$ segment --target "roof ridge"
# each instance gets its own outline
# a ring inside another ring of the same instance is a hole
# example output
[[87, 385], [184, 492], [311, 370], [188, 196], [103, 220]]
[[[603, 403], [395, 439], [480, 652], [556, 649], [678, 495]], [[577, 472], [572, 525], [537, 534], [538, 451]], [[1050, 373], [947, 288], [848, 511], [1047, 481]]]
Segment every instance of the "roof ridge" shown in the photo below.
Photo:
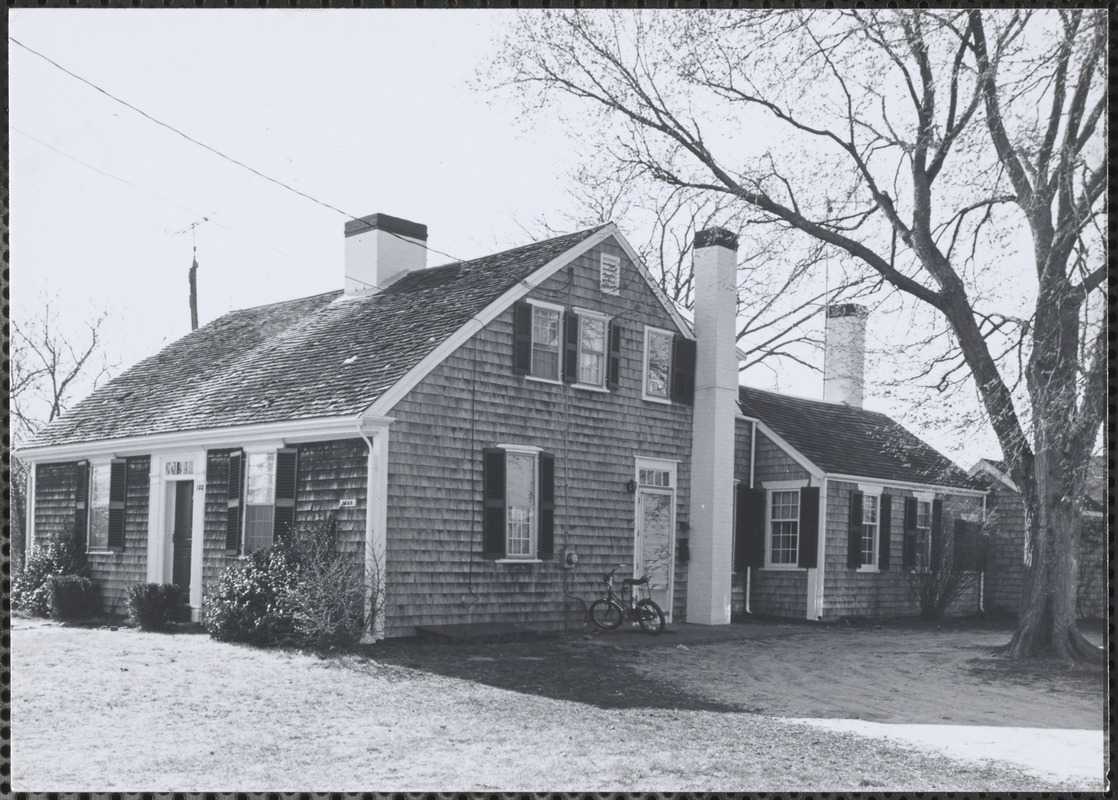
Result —
[[457, 265], [461, 265], [508, 254], [517, 250], [549, 244], [568, 237], [588, 236], [612, 224], [612, 220], [592, 227], [557, 235], [489, 253], [466, 259], [457, 260], [448, 262], [417, 271], [429, 271]]

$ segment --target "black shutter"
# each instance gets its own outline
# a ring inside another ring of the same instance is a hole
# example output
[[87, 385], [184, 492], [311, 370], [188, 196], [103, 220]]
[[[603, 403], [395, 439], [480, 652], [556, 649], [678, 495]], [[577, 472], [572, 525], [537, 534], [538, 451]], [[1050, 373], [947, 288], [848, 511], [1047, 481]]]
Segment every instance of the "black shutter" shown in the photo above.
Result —
[[110, 486], [108, 528], [108, 548], [120, 550], [125, 547], [125, 503], [127, 491], [127, 462], [123, 459], [115, 459], [111, 462], [110, 471]]
[[938, 571], [945, 565], [941, 564], [943, 547], [943, 502], [940, 498], [932, 501], [931, 539], [929, 571]]
[[673, 337], [671, 379], [671, 398], [673, 402], [689, 405], [693, 405], [694, 395], [694, 385], [696, 358], [696, 342], [680, 335]]
[[766, 492], [762, 489], [751, 489], [744, 485], [739, 485], [737, 492], [737, 514], [735, 536], [735, 548], [734, 569], [739, 572], [744, 572], [747, 567], [764, 567], [764, 552]]
[[806, 487], [800, 490], [798, 561], [798, 567], [816, 568], [818, 564], [818, 547], [820, 491], [819, 487]]
[[917, 565], [917, 530], [916, 526], [918, 510], [916, 497], [905, 497], [902, 565], [905, 570], [915, 569]]
[[564, 315], [564, 344], [563, 379], [567, 382], [578, 382], [579, 350], [579, 338], [580, 332], [579, 317], [568, 310]]
[[531, 367], [532, 321], [532, 306], [525, 302], [520, 302], [514, 305], [513, 358], [513, 373], [518, 374], [527, 374]]
[[277, 451], [276, 464], [275, 503], [273, 522], [273, 540], [292, 532], [295, 522], [295, 504], [298, 454], [296, 449], [282, 449]]
[[611, 322], [609, 326], [608, 340], [609, 344], [608, 370], [607, 377], [607, 385], [609, 389], [619, 389], [621, 344], [621, 329], [616, 323]]
[[892, 500], [891, 496], [883, 493], [880, 499], [879, 514], [879, 543], [878, 564], [879, 570], [886, 570], [890, 569], [891, 553], [891, 526]]
[[505, 494], [506, 488], [506, 472], [505, 451], [498, 449], [486, 449], [483, 454], [483, 493], [484, 501], [483, 524], [483, 556], [492, 559], [503, 558], [506, 554]]
[[73, 534], [75, 544], [79, 552], [85, 552], [88, 538], [88, 506], [90, 471], [88, 460], [77, 463], [76, 474], [75, 501], [75, 518]]
[[861, 554], [861, 544], [863, 521], [863, 493], [855, 491], [851, 493], [848, 550], [848, 568], [857, 569], [862, 565]]
[[243, 480], [244, 482], [244, 457], [241, 451], [230, 453], [228, 469], [227, 491], [226, 535], [225, 542], [226, 551], [238, 552], [240, 548], [241, 539]]
[[544, 452], [539, 454], [539, 516], [537, 557], [544, 560], [554, 559], [554, 520], [555, 512], [554, 471], [554, 454]]

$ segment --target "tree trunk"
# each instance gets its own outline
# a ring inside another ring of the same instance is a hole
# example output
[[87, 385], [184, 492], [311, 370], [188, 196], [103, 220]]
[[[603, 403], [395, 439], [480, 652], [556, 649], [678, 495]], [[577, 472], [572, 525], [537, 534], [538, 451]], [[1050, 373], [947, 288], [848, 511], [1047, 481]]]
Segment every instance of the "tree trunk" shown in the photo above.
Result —
[[1070, 458], [1062, 457], [1042, 444], [1037, 453], [1034, 485], [1024, 482], [1022, 486], [1026, 509], [1027, 540], [1024, 588], [1019, 613], [1018, 627], [1009, 645], [1010, 654], [1015, 658], [1052, 658], [1102, 663], [1105, 651], [1088, 641], [1078, 630], [1076, 618], [1076, 602], [1078, 581], [1076, 556], [1081, 524], [1077, 496], [1081, 495], [1085, 468], [1075, 469]]

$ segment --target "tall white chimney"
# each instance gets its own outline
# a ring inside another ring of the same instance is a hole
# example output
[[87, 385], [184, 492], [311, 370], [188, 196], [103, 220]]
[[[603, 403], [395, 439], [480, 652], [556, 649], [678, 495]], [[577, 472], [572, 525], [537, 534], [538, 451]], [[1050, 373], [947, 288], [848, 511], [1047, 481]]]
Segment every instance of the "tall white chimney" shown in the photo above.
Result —
[[425, 268], [427, 229], [425, 225], [380, 213], [345, 222], [345, 295], [364, 295], [385, 288], [399, 277], [409, 272]]
[[691, 468], [690, 551], [687, 586], [687, 622], [717, 626], [730, 623], [735, 425], [738, 408], [738, 367], [736, 341], [736, 276], [738, 237], [726, 229], [714, 228], [698, 232], [694, 239], [695, 331], [697, 340]]
[[862, 408], [864, 392], [865, 334], [868, 311], [864, 306], [853, 304], [837, 304], [826, 307], [824, 382], [824, 401], [844, 404], [858, 408]]

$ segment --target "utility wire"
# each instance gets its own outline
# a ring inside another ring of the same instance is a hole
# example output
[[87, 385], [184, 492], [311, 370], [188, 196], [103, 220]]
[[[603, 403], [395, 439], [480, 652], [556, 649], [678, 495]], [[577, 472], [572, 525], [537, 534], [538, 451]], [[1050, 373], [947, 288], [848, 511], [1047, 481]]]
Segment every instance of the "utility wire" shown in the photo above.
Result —
[[[13, 126], [9, 126], [11, 130], [68, 159], [95, 172], [124, 184], [138, 191], [156, 198], [195, 217], [200, 216], [198, 212], [120, 177], [85, 162]], [[271, 250], [290, 259], [294, 262], [310, 266], [305, 262], [284, 251], [261, 242], [211, 219], [213, 224], [254, 244]]]
[[[175, 127], [156, 118], [132, 104], [120, 98], [94, 83], [68, 69], [42, 53], [9, 36], [9, 41], [49, 63], [66, 74], [83, 83], [109, 98], [134, 111], [154, 123], [171, 131], [179, 136], [225, 160], [321, 206], [333, 211], [353, 221], [361, 221], [361, 218], [333, 206], [264, 173], [226, 154], [207, 144], [196, 139]], [[424, 245], [425, 250], [445, 256], [455, 262], [461, 262], [465, 260]], [[408, 242], [404, 237], [390, 231], [384, 231], [400, 239]], [[376, 290], [382, 288], [371, 284], [365, 284]]]

